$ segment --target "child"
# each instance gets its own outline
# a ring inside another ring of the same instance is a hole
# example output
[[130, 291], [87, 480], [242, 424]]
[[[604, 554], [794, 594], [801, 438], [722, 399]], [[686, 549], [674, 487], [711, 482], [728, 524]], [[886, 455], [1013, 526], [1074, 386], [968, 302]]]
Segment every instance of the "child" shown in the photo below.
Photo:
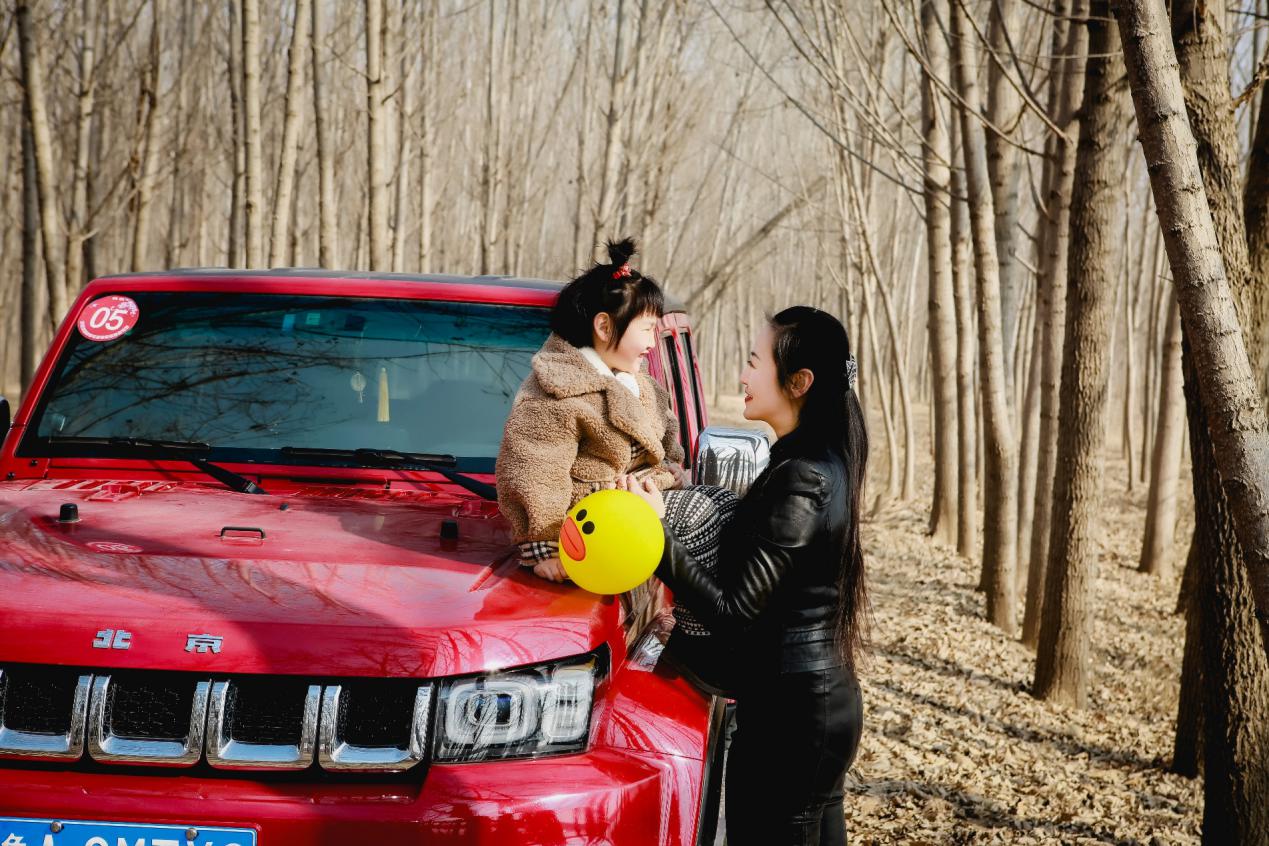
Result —
[[[677, 419], [666, 390], [643, 371], [644, 359], [657, 343], [656, 326], [664, 310], [664, 295], [655, 281], [628, 267], [636, 245], [628, 239], [607, 245], [611, 264], [598, 264], [568, 284], [561, 293], [551, 317], [552, 334], [533, 359], [532, 370], [516, 396], [505, 429], [495, 469], [500, 509], [510, 522], [522, 563], [543, 578], [561, 582], [567, 578], [558, 556], [558, 535], [565, 515], [577, 502], [592, 492], [648, 478], [663, 492], [685, 488]], [[727, 490], [701, 487], [668, 498], [666, 523], [701, 559], [717, 558], [720, 527], [735, 506], [735, 497]], [[683, 609], [675, 608], [677, 639], [707, 637], [708, 632]]]
[[628, 473], [651, 478], [662, 491], [682, 486], [683, 451], [678, 440], [678, 421], [670, 406], [668, 392], [641, 370], [645, 358], [657, 343], [656, 327], [664, 308], [664, 295], [655, 281], [628, 267], [636, 247], [630, 239], [607, 245], [612, 264], [595, 266], [564, 287], [551, 315], [551, 335], [533, 359], [532, 370], [517, 394], [506, 425], [496, 467], [500, 509], [509, 520], [524, 563], [544, 578], [562, 582], [566, 577], [558, 558], [558, 533], [566, 513], [585, 496], [597, 490], [615, 487], [618, 478]]

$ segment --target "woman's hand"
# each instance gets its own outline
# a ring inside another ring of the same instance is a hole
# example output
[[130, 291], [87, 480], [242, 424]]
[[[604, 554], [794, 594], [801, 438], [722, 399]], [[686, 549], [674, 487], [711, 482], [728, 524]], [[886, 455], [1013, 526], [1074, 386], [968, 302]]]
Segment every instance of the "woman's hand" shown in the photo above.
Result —
[[562, 583], [568, 580], [568, 576], [563, 567], [562, 563], [558, 557], [552, 557], [538, 562], [533, 567], [533, 572], [540, 577], [556, 583]]
[[661, 466], [673, 476], [675, 481], [671, 489], [686, 489], [690, 484], [690, 480], [684, 469], [680, 464], [672, 462], [666, 462]]
[[641, 480], [631, 473], [618, 477], [616, 486], [618, 490], [626, 490], [645, 500], [654, 510], [659, 518], [663, 518], [665, 514], [665, 502], [661, 491], [651, 479], [645, 479]]

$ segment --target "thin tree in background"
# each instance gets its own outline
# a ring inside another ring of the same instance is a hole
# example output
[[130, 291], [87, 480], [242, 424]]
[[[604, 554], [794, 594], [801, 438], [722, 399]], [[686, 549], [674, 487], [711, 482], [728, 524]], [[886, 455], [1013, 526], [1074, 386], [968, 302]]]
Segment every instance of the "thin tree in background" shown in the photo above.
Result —
[[498, 107], [500, 66], [496, 36], [498, 31], [497, 22], [497, 2], [490, 0], [488, 5], [487, 48], [488, 57], [484, 90], [484, 127], [482, 132], [480, 189], [481, 193], [479, 249], [479, 267], [482, 274], [492, 273], [497, 221], [495, 211], [500, 155], [500, 140], [498, 131], [500, 114]]
[[[951, 216], [953, 303], [956, 322], [956, 362], [958, 449], [958, 497], [957, 542], [958, 554], [972, 561], [977, 554], [978, 522], [978, 430], [974, 399], [975, 337], [973, 322], [973, 299], [970, 280], [972, 272], [964, 195], [964, 169], [952, 168]], [[953, 122], [949, 129], [956, 129]]]
[[957, 460], [956, 328], [952, 276], [950, 209], [950, 182], [951, 142], [946, 118], [941, 112], [942, 100], [931, 74], [948, 79], [948, 47], [939, 23], [946, 6], [936, 0], [922, 0], [921, 20], [927, 70], [921, 78], [924, 183], [928, 286], [928, 325], [934, 399], [934, 408], [931, 415], [934, 434], [935, 477], [930, 522], [930, 533], [945, 542], [955, 543], [957, 538], [958, 475]]
[[1062, 350], [1066, 321], [1066, 292], [1070, 214], [1080, 127], [1079, 105], [1084, 93], [1088, 37], [1087, 18], [1088, 0], [1073, 0], [1064, 39], [1059, 31], [1054, 33], [1055, 55], [1060, 56], [1060, 64], [1049, 81], [1050, 116], [1062, 133], [1049, 136], [1043, 183], [1046, 189], [1036, 294], [1043, 299], [1040, 311], [1044, 322], [1041, 346], [1034, 354], [1041, 358], [1040, 429], [1038, 433], [1038, 466], [1029, 550], [1019, 551], [1028, 556], [1028, 578], [1021, 640], [1033, 648], [1038, 642], [1051, 535], [1052, 496], [1057, 464], [1058, 417], [1061, 379]]
[[[1002, 64], [1010, 52], [1010, 36], [1016, 30], [1017, 0], [992, 0], [988, 13], [988, 47], [992, 58], [988, 64], [987, 113], [992, 125], [986, 131], [987, 166], [993, 201], [994, 223], [1000, 282], [1001, 316], [1005, 377], [1011, 399], [1015, 351], [1015, 325], [1018, 318], [1021, 270], [1016, 258], [1016, 235], [1019, 220], [1018, 183], [1018, 151], [1004, 129], [1016, 123], [1021, 99], [1015, 87], [1006, 80], [1006, 70]], [[952, 0], [959, 4], [965, 0]]]
[[327, 269], [339, 268], [338, 237], [336, 227], [336, 214], [334, 156], [331, 134], [330, 106], [326, 95], [328, 71], [321, 52], [326, 49], [325, 11], [321, 2], [312, 3], [310, 49], [314, 123], [318, 172], [319, 242], [319, 264]]
[[616, 0], [616, 28], [614, 37], [612, 66], [610, 76], [608, 107], [605, 117], [606, 130], [601, 164], [599, 194], [594, 220], [594, 240], [596, 244], [602, 243], [613, 221], [617, 203], [618, 182], [623, 149], [624, 123], [626, 119], [626, 106], [625, 87], [627, 74], [623, 64], [623, 43], [626, 25], [626, 0]]
[[970, 53], [971, 43], [965, 36], [965, 11], [958, 0], [954, 0], [951, 13], [954, 78], [962, 102], [959, 108], [971, 234], [977, 283], [976, 297], [984, 431], [984, 496], [988, 506], [984, 518], [983, 572], [987, 589], [987, 616], [991, 622], [1010, 633], [1016, 623], [1014, 582], [1016, 558], [1017, 486], [1017, 450], [1012, 431], [1004, 368], [998, 267], [992, 201], [986, 163], [984, 130], [976, 115], [980, 108], [976, 72]]
[[420, 125], [419, 188], [419, 219], [418, 262], [420, 272], [428, 272], [433, 256], [433, 149], [436, 122], [433, 112], [436, 102], [434, 65], [437, 59], [436, 25], [437, 11], [436, 4], [428, 4], [424, 7], [421, 39], [423, 52], [420, 71], [421, 104], [419, 110]]
[[1176, 523], [1178, 486], [1181, 461], [1185, 406], [1181, 365], [1181, 342], [1179, 313], [1176, 304], [1175, 289], [1170, 289], [1167, 324], [1164, 336], [1162, 360], [1160, 364], [1162, 380], [1147, 502], [1147, 509], [1142, 548], [1138, 570], [1167, 579], [1171, 575], [1172, 553]]
[[142, 135], [139, 158], [134, 175], [134, 214], [132, 247], [130, 265], [133, 272], [146, 270], [149, 247], [150, 222], [160, 154], [159, 117], [162, 54], [161, 49], [161, 3], [155, 0], [151, 4], [151, 26], [148, 59], [145, 72], [141, 80], [141, 95], [138, 106]]
[[405, 271], [405, 239], [407, 228], [406, 224], [410, 192], [409, 166], [412, 155], [413, 120], [418, 83], [414, 77], [415, 53], [410, 47], [411, 35], [409, 6], [402, 6], [399, 31], [396, 39], [398, 68], [401, 85], [397, 98], [399, 104], [397, 127], [397, 158], [396, 193], [393, 211], [392, 230], [392, 272], [401, 273]]
[[61, 320], [69, 305], [64, 273], [62, 236], [58, 225], [61, 219], [56, 200], [54, 184], [55, 156], [47, 111], [42, 48], [32, 21], [33, 3], [26, 0], [18, 0], [15, 7], [22, 78], [24, 112], [31, 134], [31, 149], [34, 157], [36, 194], [38, 198], [39, 224], [43, 249], [48, 308], [47, 319], [50, 330]]
[[1090, 3], [1088, 53], [1076, 167], [1078, 174], [1071, 198], [1066, 320], [1061, 380], [1058, 447], [1047, 570], [1033, 692], [1038, 698], [1078, 707], [1086, 705], [1090, 655], [1091, 616], [1090, 599], [1097, 544], [1103, 480], [1112, 297], [1117, 272], [1114, 247], [1122, 214], [1119, 185], [1125, 161], [1121, 132], [1126, 112], [1120, 55], [1112, 49], [1115, 41], [1106, 0]]
[[245, 207], [246, 152], [245, 137], [245, 119], [242, 95], [244, 78], [242, 60], [241, 0], [227, 0], [227, 23], [229, 46], [227, 53], [228, 86], [231, 124], [232, 164], [231, 184], [226, 251], [226, 265], [232, 267], [239, 267], [245, 263], [245, 246], [242, 239]]
[[69, 296], [77, 292], [84, 282], [84, 242], [88, 234], [89, 220], [88, 194], [91, 141], [95, 105], [96, 69], [97, 3], [93, 0], [81, 0], [81, 49], [79, 59], [79, 80], [77, 96], [77, 114], [74, 153], [74, 167], [66, 242], [66, 283]]
[[263, 243], [264, 229], [263, 162], [261, 130], [259, 7], [258, 0], [240, 0], [240, 24], [242, 36], [243, 109], [244, 117], [244, 221], [245, 263], [247, 267], [260, 267], [265, 258]]
[[43, 356], [46, 331], [49, 327], [48, 318], [48, 288], [41, 283], [38, 271], [40, 256], [40, 214], [33, 139], [29, 123], [25, 118], [22, 122], [20, 149], [22, 160], [22, 211], [20, 305], [19, 388], [24, 394]]
[[300, 129], [303, 113], [304, 63], [309, 56], [308, 43], [311, 28], [312, 0], [296, 0], [291, 42], [288, 51], [288, 66], [281, 148], [275, 182], [269, 265], [274, 267], [285, 266], [290, 238], [292, 194], [295, 182]]
[[390, 269], [388, 213], [388, 177], [385, 102], [388, 92], [384, 76], [384, 53], [383, 38], [384, 16], [382, 0], [364, 0], [365, 24], [367, 113], [368, 193], [369, 218], [368, 224], [369, 263], [371, 271], [386, 271]]

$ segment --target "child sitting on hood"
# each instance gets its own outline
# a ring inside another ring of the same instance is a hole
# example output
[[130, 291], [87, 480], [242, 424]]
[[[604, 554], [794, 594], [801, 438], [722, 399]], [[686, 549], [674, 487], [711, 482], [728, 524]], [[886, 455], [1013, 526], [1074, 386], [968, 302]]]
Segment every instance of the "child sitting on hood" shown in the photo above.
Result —
[[[516, 395], [506, 426], [495, 468], [500, 509], [510, 522], [522, 563], [541, 577], [558, 582], [568, 579], [558, 556], [558, 537], [565, 515], [586, 495], [635, 480], [649, 479], [661, 490], [678, 492], [667, 497], [666, 524], [699, 559], [716, 568], [721, 529], [739, 502], [730, 490], [701, 486], [686, 490], [678, 422], [667, 391], [644, 371], [645, 359], [657, 343], [657, 325], [664, 312], [664, 296], [656, 281], [629, 267], [636, 245], [628, 239], [607, 245], [611, 264], [597, 264], [563, 288], [551, 317], [551, 335], [533, 359], [531, 372]], [[684, 609], [675, 607], [677, 639], [703, 643], [710, 633]]]

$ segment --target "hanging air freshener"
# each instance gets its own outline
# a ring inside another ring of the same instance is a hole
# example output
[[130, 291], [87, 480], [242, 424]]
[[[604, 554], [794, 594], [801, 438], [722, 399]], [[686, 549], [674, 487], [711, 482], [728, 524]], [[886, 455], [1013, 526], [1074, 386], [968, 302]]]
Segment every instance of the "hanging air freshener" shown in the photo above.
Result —
[[351, 389], [358, 393], [358, 400], [359, 404], [364, 403], [364, 393], [367, 383], [365, 376], [359, 371], [355, 371], [350, 380]]
[[378, 385], [378, 400], [377, 421], [381, 423], [390, 422], [390, 399], [388, 375], [386, 366], [381, 366], [379, 370]]

